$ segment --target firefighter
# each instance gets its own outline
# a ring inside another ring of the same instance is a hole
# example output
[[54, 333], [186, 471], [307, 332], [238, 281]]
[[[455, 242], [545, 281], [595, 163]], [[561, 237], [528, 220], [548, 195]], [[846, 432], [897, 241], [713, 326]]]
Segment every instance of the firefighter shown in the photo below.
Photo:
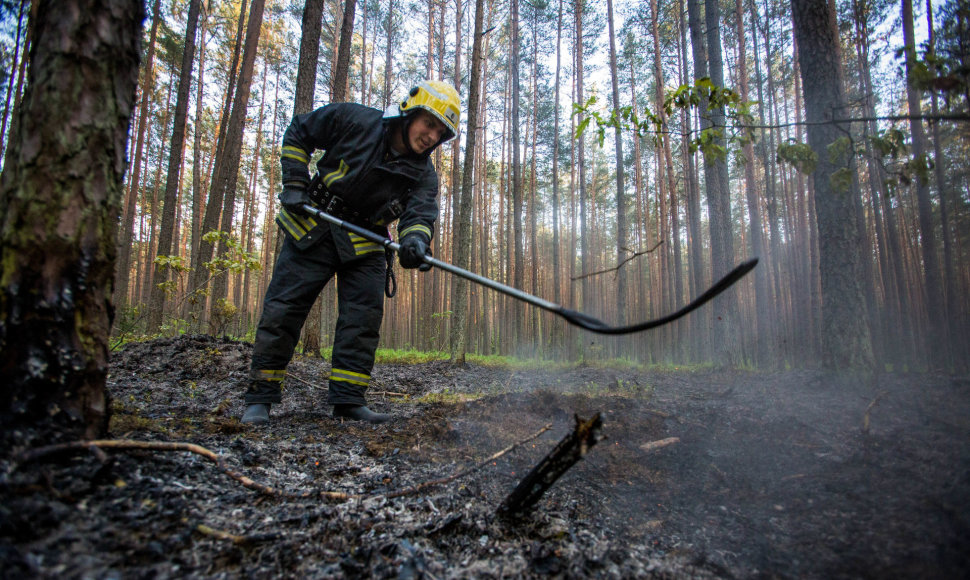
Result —
[[[256, 334], [242, 423], [259, 424], [268, 422], [272, 404], [280, 402], [282, 384], [304, 322], [318, 294], [335, 274], [337, 279], [338, 310], [328, 387], [334, 417], [382, 424], [392, 417], [368, 409], [364, 395], [371, 378], [383, 312], [384, 294], [393, 295], [392, 257], [383, 247], [304, 212], [302, 206], [309, 203], [337, 217], [387, 236], [387, 225], [398, 219], [400, 265], [405, 268], [431, 269], [422, 257], [429, 254], [437, 215], [438, 176], [429, 157], [435, 148], [457, 135], [460, 113], [459, 93], [447, 82], [425, 81], [412, 88], [404, 100], [383, 111], [353, 103], [334, 103], [294, 118], [283, 136], [281, 160], [284, 191], [278, 196], [282, 207], [276, 219], [285, 237], [266, 296]], [[325, 152], [317, 163], [317, 175], [311, 181], [308, 166], [315, 149]]]

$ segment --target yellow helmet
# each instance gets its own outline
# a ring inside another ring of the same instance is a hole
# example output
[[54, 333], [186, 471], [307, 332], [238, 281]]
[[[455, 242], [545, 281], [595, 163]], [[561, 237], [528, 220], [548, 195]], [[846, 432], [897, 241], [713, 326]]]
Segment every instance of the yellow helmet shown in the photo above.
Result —
[[426, 80], [413, 87], [406, 98], [401, 103], [399, 108], [401, 116], [407, 116], [418, 108], [428, 111], [445, 124], [449, 132], [441, 141], [446, 141], [457, 135], [460, 118], [460, 102], [457, 90], [447, 82], [431, 80]]

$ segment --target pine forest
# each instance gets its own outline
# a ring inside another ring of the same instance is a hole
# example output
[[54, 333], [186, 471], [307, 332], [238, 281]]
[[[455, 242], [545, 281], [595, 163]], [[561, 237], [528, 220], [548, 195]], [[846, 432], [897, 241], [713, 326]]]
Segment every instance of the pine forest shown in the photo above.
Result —
[[[809, 0], [498, 0], [146, 0], [136, 98], [128, 132], [123, 198], [118, 216], [112, 342], [192, 332], [252, 339], [280, 243], [275, 217], [279, 208], [281, 139], [292, 117], [329, 103], [351, 101], [381, 109], [394, 105], [421, 79], [444, 80], [458, 88], [462, 105], [460, 134], [432, 155], [440, 179], [440, 214], [431, 247], [434, 257], [615, 326], [633, 324], [675, 312], [744, 260], [758, 259], [757, 267], [713, 301], [671, 324], [645, 332], [613, 336], [581, 330], [556, 315], [435, 268], [427, 273], [395, 267], [398, 294], [386, 301], [381, 337], [383, 348], [560, 360], [626, 359], [646, 364], [731, 366], [764, 369], [871, 367], [893, 371], [968, 370], [970, 342], [970, 7], [959, 1], [836, 0], [834, 23]], [[6, 154], [27, 82], [40, 1], [0, 1], [3, 110], [0, 138]], [[316, 353], [332, 344], [337, 302], [333, 283], [324, 291], [302, 331], [302, 351]]]

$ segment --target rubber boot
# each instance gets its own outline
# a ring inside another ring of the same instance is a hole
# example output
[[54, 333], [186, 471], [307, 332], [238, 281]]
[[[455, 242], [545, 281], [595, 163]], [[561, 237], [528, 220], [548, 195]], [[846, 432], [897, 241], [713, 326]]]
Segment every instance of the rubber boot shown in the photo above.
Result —
[[392, 416], [388, 414], [378, 413], [372, 411], [367, 407], [363, 405], [335, 405], [333, 413], [334, 418], [345, 418], [355, 420], [363, 421], [374, 424], [384, 423], [391, 420]]
[[270, 404], [249, 404], [246, 409], [241, 421], [242, 423], [255, 425], [264, 424], [269, 421]]

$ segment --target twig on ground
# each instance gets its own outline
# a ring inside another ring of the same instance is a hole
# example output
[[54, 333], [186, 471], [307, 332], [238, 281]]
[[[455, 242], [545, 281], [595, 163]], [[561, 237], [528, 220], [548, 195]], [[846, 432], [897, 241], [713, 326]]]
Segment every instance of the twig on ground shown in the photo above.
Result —
[[447, 477], [422, 483], [417, 485], [393, 492], [385, 494], [379, 494], [373, 497], [383, 496], [389, 498], [400, 497], [406, 495], [410, 495], [432, 486], [447, 484], [457, 479], [478, 471], [497, 459], [510, 452], [522, 445], [536, 439], [551, 428], [552, 423], [546, 425], [538, 431], [527, 438], [512, 444], [491, 456], [474, 466], [467, 468]]
[[876, 396], [868, 405], [864, 414], [863, 421], [863, 433], [868, 435], [870, 428], [870, 414], [872, 410], [877, 404], [882, 397], [888, 394], [888, 391], [883, 391]]
[[638, 447], [642, 450], [649, 453], [678, 442], [681, 440], [677, 437], [671, 437], [642, 444]]
[[291, 499], [324, 498], [338, 501], [361, 500], [380, 498], [394, 498], [417, 493], [430, 487], [446, 484], [482, 469], [491, 462], [512, 451], [518, 447], [535, 439], [552, 427], [548, 424], [527, 438], [509, 446], [476, 465], [457, 472], [451, 476], [419, 484], [393, 492], [367, 495], [327, 491], [310, 491], [298, 494], [287, 492], [259, 483], [227, 466], [221, 456], [211, 450], [195, 444], [180, 442], [154, 442], [131, 440], [97, 440], [77, 441], [50, 445], [33, 449], [20, 454], [15, 461], [17, 466], [60, 453], [75, 452], [81, 450], [91, 450], [95, 455], [104, 454], [102, 449], [162, 451], [189, 451], [212, 461], [224, 474], [237, 481], [245, 487], [269, 496]]
[[[195, 444], [180, 442], [154, 442], [131, 440], [91, 440], [62, 443], [46, 446], [27, 451], [20, 455], [18, 463], [28, 463], [49, 455], [94, 447], [102, 449], [130, 449], [154, 451], [189, 451], [212, 461], [225, 474], [246, 487], [267, 495], [281, 497], [304, 497], [286, 493], [269, 486], [259, 483], [225, 465], [222, 457], [211, 450]], [[348, 494], [336, 492], [321, 492], [312, 495], [340, 500], [351, 499]]]
[[297, 381], [313, 388], [319, 387], [311, 382], [291, 372], [286, 372], [286, 379], [293, 379]]

